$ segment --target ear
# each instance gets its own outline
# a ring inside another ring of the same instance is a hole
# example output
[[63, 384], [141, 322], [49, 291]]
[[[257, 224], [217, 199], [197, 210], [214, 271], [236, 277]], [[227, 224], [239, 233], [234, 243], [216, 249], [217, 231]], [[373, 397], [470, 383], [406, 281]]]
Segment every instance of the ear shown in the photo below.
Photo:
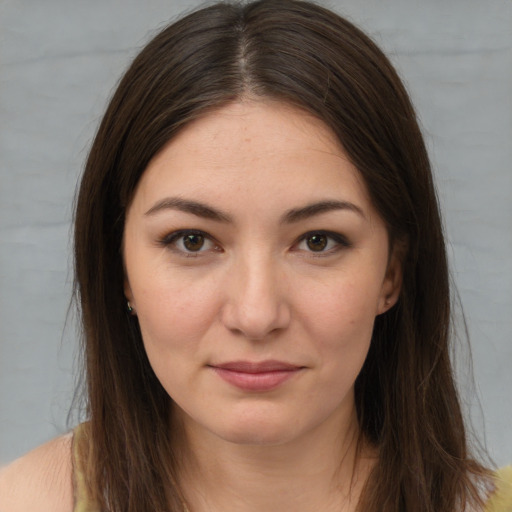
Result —
[[377, 315], [379, 315], [389, 310], [397, 303], [401, 290], [403, 278], [403, 262], [405, 251], [405, 244], [395, 243], [390, 257], [383, 282], [379, 299]]

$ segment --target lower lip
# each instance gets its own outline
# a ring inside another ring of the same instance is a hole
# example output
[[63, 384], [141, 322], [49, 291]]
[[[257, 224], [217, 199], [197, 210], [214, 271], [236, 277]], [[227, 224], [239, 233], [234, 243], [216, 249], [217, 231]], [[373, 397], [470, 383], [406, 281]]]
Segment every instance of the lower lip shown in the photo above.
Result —
[[260, 392], [273, 390], [296, 375], [300, 370], [300, 368], [289, 370], [280, 370], [257, 373], [250, 373], [230, 370], [214, 367], [215, 372], [225, 381], [243, 390]]

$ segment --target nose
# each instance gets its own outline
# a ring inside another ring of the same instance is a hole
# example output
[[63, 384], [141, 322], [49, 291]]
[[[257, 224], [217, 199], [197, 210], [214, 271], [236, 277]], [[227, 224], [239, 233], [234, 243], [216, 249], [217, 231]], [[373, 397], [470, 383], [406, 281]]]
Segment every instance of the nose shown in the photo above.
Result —
[[231, 268], [226, 287], [226, 298], [222, 312], [222, 321], [229, 330], [243, 335], [247, 338], [253, 340], [263, 340], [271, 334], [284, 329], [289, 325], [291, 315], [289, 304], [286, 298], [283, 276], [280, 276], [276, 265], [271, 256], [263, 257], [254, 256], [238, 262]]

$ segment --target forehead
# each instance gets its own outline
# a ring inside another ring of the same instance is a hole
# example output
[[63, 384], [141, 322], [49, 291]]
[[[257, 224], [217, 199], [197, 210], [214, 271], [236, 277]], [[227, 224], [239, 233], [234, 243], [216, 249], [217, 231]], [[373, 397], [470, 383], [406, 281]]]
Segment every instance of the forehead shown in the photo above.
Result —
[[333, 199], [352, 200], [370, 208], [367, 191], [359, 172], [349, 160], [336, 136], [322, 121], [303, 111], [283, 103], [264, 101], [245, 101], [231, 104], [209, 113], [190, 123], [152, 159], [141, 179], [134, 200], [148, 203], [166, 195], [189, 195], [206, 200], [217, 199], [228, 207], [246, 197], [245, 205], [265, 204], [269, 207], [287, 203], [311, 201], [329, 196]]
[[285, 103], [268, 100], [247, 100], [233, 103], [208, 113], [198, 119], [188, 123], [152, 161], [148, 167], [162, 161], [171, 156], [176, 157], [182, 152], [193, 148], [195, 156], [202, 156], [220, 161], [224, 166], [228, 161], [245, 161], [265, 158], [270, 156], [274, 158], [285, 157], [317, 151], [324, 152], [338, 158], [346, 158], [343, 148], [332, 131], [319, 119], [304, 111]]

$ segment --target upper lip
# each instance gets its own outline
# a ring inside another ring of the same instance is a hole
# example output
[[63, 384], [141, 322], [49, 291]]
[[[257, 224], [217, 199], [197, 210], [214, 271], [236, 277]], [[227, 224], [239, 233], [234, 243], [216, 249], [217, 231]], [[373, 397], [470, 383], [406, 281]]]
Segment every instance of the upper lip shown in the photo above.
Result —
[[291, 371], [299, 369], [303, 367], [297, 365], [275, 360], [269, 360], [258, 362], [244, 361], [234, 361], [211, 365], [212, 367], [242, 373], [250, 373], [255, 374], [260, 373], [280, 371]]

